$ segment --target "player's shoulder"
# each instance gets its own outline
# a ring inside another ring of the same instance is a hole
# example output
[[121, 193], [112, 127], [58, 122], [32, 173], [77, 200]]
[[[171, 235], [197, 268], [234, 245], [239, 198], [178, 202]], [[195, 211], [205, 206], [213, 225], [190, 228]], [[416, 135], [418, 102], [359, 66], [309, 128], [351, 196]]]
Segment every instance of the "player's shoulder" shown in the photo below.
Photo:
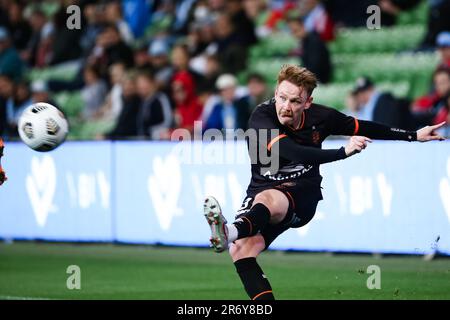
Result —
[[330, 115], [336, 112], [336, 109], [335, 109], [331, 107], [316, 103], [312, 103], [311, 107], [307, 110], [310, 111], [312, 113], [323, 115], [325, 116]]
[[272, 122], [276, 122], [277, 118], [275, 106], [275, 99], [273, 98], [268, 100], [267, 100], [256, 106], [249, 119], [249, 127], [253, 127], [257, 124], [262, 122], [266, 123], [268, 121]]

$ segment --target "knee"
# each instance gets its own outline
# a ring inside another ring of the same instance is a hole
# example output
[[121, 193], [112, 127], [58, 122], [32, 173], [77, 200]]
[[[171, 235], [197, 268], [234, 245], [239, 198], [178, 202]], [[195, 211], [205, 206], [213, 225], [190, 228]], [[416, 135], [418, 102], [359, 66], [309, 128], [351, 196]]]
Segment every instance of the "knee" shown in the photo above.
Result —
[[272, 217], [273, 218], [275, 218], [279, 215], [283, 215], [284, 213], [287, 209], [289, 203], [288, 202], [284, 195], [278, 196], [280, 195], [276, 194], [275, 195], [270, 192], [262, 192], [255, 196], [254, 205], [258, 203], [260, 203], [266, 206], [269, 210]]
[[255, 197], [253, 204], [254, 205], [258, 203], [260, 203], [266, 206], [271, 212], [272, 213], [274, 207], [276, 207], [276, 201], [274, 197], [268, 192], [262, 192], [258, 194]]
[[239, 240], [236, 241], [230, 246], [229, 253], [233, 261], [234, 262], [243, 258], [256, 257], [265, 249], [265, 243], [264, 239], [261, 235], [257, 235], [252, 237]]

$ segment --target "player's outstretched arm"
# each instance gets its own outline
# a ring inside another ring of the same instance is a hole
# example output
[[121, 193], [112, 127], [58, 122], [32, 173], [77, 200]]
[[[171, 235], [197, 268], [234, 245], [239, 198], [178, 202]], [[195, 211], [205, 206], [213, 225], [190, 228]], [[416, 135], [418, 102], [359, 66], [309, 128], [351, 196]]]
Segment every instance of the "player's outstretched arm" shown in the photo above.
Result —
[[446, 122], [443, 122], [436, 125], [431, 126], [427, 126], [418, 130], [417, 133], [417, 141], [422, 142], [437, 140], [441, 141], [446, 139], [442, 136], [438, 135], [435, 131], [436, 130], [443, 126]]
[[2, 168], [1, 163], [1, 159], [3, 155], [4, 145], [3, 141], [0, 137], [0, 185], [2, 185], [7, 179], [6, 175], [3, 169]]

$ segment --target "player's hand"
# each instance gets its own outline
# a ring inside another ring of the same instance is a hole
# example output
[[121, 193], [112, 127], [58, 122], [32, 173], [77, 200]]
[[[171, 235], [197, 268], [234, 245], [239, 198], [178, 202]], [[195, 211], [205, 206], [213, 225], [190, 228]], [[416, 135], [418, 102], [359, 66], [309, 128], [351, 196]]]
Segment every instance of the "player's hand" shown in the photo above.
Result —
[[445, 121], [433, 126], [427, 126], [417, 131], [417, 141], [424, 142], [436, 140], [440, 140], [441, 141], [446, 139], [438, 134], [434, 131], [436, 130], [444, 125], [446, 123]]
[[362, 136], [352, 136], [349, 141], [345, 148], [345, 152], [348, 158], [349, 157], [360, 152], [367, 147], [367, 143], [372, 141], [372, 140], [366, 137]]

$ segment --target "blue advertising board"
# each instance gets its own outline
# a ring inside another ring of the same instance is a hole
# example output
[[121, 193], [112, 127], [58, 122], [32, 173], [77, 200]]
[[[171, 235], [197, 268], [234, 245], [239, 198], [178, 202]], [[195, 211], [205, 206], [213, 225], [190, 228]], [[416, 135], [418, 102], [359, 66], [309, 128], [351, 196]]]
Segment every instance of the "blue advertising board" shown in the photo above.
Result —
[[[116, 241], [132, 243], [208, 246], [209, 230], [202, 214], [203, 199], [207, 194], [218, 198], [227, 220], [232, 221], [243, 200], [250, 177], [250, 165], [244, 142], [184, 143], [142, 141], [138, 142], [67, 142], [55, 151], [47, 153], [34, 152], [20, 143], [7, 143], [3, 164], [10, 179], [0, 188], [0, 239], [34, 239], [76, 241]], [[450, 142], [419, 143], [376, 141], [360, 154], [345, 160], [321, 165], [324, 199], [320, 202], [314, 219], [302, 228], [288, 230], [275, 241], [271, 248], [282, 249], [424, 254], [436, 251], [450, 255]], [[346, 142], [337, 140], [324, 143], [324, 148], [338, 148]]]

